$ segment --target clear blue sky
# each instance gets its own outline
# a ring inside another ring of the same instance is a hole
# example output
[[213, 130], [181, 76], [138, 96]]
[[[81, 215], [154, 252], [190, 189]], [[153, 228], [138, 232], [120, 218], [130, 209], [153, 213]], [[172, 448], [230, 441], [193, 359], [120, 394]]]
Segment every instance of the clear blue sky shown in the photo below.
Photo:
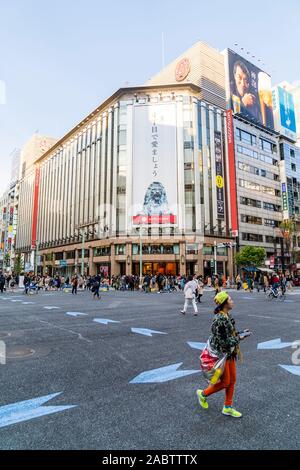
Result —
[[0, 104], [0, 194], [5, 188], [8, 182], [10, 163], [7, 155], [16, 147], [21, 147], [36, 130], [43, 134], [60, 138], [76, 123], [127, 81], [131, 85], [141, 84], [161, 69], [161, 32], [165, 32], [165, 47], [166, 63], [171, 61], [198, 40], [202, 40], [221, 50], [238, 44], [266, 63], [265, 69], [272, 75], [273, 84], [282, 80], [295, 81], [300, 79], [299, 32], [300, 0], [254, 0], [247, 2], [231, 0], [70, 0], [0, 0], [0, 79], [6, 82], [6, 104]]

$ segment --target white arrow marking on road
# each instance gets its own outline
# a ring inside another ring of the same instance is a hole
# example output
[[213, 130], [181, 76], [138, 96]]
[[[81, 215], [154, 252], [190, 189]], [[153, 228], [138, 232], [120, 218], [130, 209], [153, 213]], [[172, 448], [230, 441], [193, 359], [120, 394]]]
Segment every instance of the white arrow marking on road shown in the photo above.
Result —
[[201, 372], [198, 370], [188, 370], [178, 371], [177, 369], [182, 366], [183, 363], [179, 363], [144, 372], [135, 377], [129, 384], [146, 383], [161, 383], [177, 379], [178, 378], [198, 373]]
[[145, 336], [152, 337], [154, 333], [155, 334], [159, 334], [164, 335], [168, 333], [166, 333], [157, 331], [148, 329], [140, 328], [131, 328], [131, 331], [134, 333], [140, 334]]
[[187, 342], [187, 343], [191, 348], [199, 350], [204, 350], [206, 346], [206, 343], [194, 342]]
[[40, 406], [62, 393], [62, 392], [41, 397], [0, 407], [0, 428], [21, 422], [26, 421], [43, 416], [63, 411], [72, 408], [76, 407], [78, 405], [64, 406]]
[[107, 323], [120, 323], [119, 321], [115, 321], [107, 319], [101, 319], [97, 318], [92, 321], [102, 324], [107, 325], [109, 324]]
[[300, 376], [300, 366], [283, 365], [279, 364], [280, 367], [284, 369], [290, 373], [295, 375]]
[[82, 316], [87, 316], [88, 314], [80, 312], [66, 312], [66, 315], [73, 316], [73, 317]]
[[258, 343], [257, 348], [258, 349], [262, 350], [263, 349], [267, 350], [268, 349], [282, 349], [288, 347], [289, 347], [294, 343], [290, 342], [285, 343], [281, 342], [281, 338], [276, 338], [278, 339], [271, 340], [266, 342]]
[[44, 306], [44, 309], [51, 310], [55, 309], [59, 309], [59, 307], [51, 306]]

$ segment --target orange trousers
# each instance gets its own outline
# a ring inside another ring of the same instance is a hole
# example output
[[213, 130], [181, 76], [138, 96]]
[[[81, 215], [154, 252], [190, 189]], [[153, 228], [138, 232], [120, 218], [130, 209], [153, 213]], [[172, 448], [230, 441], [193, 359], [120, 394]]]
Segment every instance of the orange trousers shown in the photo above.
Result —
[[203, 393], [207, 397], [225, 388], [225, 399], [224, 406], [232, 406], [235, 385], [236, 381], [236, 359], [227, 359], [226, 362], [224, 371], [220, 382], [214, 385], [209, 386]]

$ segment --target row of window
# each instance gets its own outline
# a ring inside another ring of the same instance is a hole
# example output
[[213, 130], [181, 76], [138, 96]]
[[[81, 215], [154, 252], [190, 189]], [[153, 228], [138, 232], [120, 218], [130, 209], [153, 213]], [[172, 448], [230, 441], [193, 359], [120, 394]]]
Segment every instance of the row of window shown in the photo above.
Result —
[[[103, 247], [99, 247], [94, 249], [94, 256], [110, 256], [111, 254], [111, 248], [110, 246], [107, 246]], [[125, 255], [126, 253], [126, 246], [125, 244], [122, 244], [118, 245], [114, 245], [115, 251], [115, 255]]]
[[[143, 244], [142, 247], [142, 254], [146, 254], [145, 255], [149, 254], [153, 255], [170, 254], [179, 255], [179, 244], [169, 245], [147, 245]], [[140, 254], [140, 245], [136, 244], [132, 244], [132, 255], [136, 255]]]
[[261, 154], [254, 150], [250, 149], [247, 148], [240, 145], [237, 145], [237, 150], [240, 154], [265, 162], [263, 163], [272, 164], [270, 165], [278, 166], [278, 164], [277, 160], [269, 156]]
[[254, 233], [242, 233], [242, 240], [245, 241], [255, 242], [259, 242], [261, 243], [265, 241], [266, 243], [275, 244], [275, 243], [278, 244], [280, 243], [280, 239], [277, 237], [270, 236], [268, 235], [264, 236], [260, 234]]
[[281, 210], [281, 206], [272, 203], [264, 202], [263, 201], [263, 206], [261, 201], [245, 197], [240, 197], [240, 204], [242, 205], [251, 206], [249, 207], [262, 208], [262, 206], [264, 210], [267, 210], [275, 212], [280, 212]]
[[239, 161], [238, 163], [238, 167], [239, 169], [252, 174], [259, 176], [265, 177], [272, 180], [279, 181], [279, 175], [268, 171], [264, 169], [260, 169], [257, 167]]
[[261, 192], [265, 194], [279, 197], [281, 193], [280, 194], [280, 190], [262, 185], [259, 184], [252, 181], [242, 180], [244, 179], [239, 179], [239, 186], [249, 190], [253, 190]]
[[[257, 139], [256, 135], [250, 133], [241, 129], [237, 128], [236, 127], [236, 132], [235, 132], [237, 139], [243, 142], [253, 146], [257, 145]], [[261, 137], [259, 139], [259, 148], [260, 148], [265, 151], [272, 154], [277, 153], [277, 146], [276, 144], [265, 139]]]
[[269, 219], [263, 219], [263, 218], [250, 215], [241, 214], [241, 222], [258, 225], [263, 225], [269, 227], [277, 227], [279, 226], [279, 222], [275, 220]]

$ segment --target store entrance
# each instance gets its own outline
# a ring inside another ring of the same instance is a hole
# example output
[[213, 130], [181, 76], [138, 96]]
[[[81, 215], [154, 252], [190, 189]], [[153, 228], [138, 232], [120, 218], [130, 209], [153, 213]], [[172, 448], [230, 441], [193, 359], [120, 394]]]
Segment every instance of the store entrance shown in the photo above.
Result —
[[[152, 275], [159, 274], [176, 276], [178, 274], [179, 270], [178, 263], [174, 262], [165, 262], [161, 263], [157, 262], [144, 262], [143, 265], [143, 275], [148, 274]], [[134, 263], [133, 266], [133, 274], [135, 275], [139, 275], [139, 263]]]

